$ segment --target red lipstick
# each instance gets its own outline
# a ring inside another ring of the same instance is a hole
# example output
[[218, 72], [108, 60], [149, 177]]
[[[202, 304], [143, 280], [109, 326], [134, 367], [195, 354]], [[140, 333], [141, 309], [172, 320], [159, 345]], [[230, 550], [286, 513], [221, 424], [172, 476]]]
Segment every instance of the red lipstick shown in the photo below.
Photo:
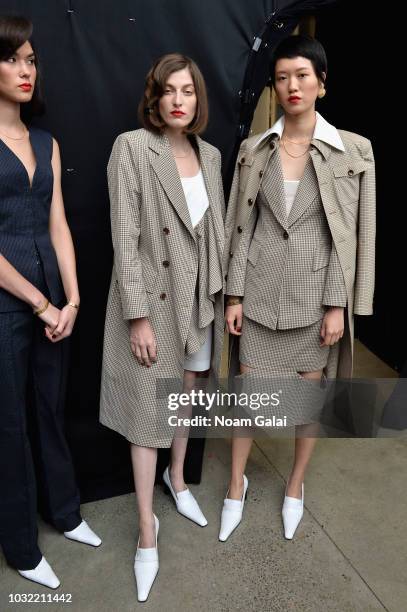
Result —
[[19, 88], [26, 92], [31, 91], [32, 87], [33, 86], [29, 83], [24, 83], [20, 85]]
[[179, 110], [175, 110], [171, 112], [171, 115], [175, 117], [181, 117], [185, 116], [185, 113], [183, 111]]

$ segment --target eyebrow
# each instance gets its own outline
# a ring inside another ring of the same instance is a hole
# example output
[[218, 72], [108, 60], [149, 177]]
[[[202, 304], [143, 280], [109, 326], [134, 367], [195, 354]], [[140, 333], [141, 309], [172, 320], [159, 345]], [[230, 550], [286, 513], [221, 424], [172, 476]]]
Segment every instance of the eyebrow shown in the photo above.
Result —
[[[32, 53], [25, 55], [21, 55], [21, 57], [28, 58], [35, 58], [35, 54], [33, 51]], [[9, 57], [15, 56], [19, 56], [20, 54], [16, 51]]]
[[[193, 83], [189, 83], [189, 84], [182, 85], [182, 87], [194, 87], [194, 84]], [[173, 87], [175, 86], [169, 83], [168, 83], [164, 86], [167, 87]]]
[[[307, 66], [304, 67], [302, 67], [295, 69], [296, 71], [303, 70], [308, 70], [311, 68]], [[276, 74], [280, 74], [288, 72], [285, 70], [280, 70], [276, 72], [278, 73]]]

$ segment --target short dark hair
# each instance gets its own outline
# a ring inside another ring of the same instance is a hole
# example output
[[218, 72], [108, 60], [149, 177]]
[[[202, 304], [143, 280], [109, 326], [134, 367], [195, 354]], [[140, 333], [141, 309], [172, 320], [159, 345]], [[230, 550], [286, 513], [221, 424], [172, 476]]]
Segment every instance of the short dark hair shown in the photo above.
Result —
[[184, 130], [186, 134], [200, 134], [206, 129], [208, 121], [208, 102], [206, 86], [202, 73], [196, 63], [190, 58], [184, 55], [177, 53], [167, 54], [158, 59], [147, 74], [144, 93], [139, 105], [138, 112], [139, 121], [146, 129], [157, 133], [161, 133], [166, 125], [159, 113], [159, 100], [163, 96], [167, 81], [171, 74], [180, 70], [187, 68], [190, 70], [194, 85], [197, 102], [195, 117], [186, 129]]
[[[26, 42], [29, 41], [35, 53], [35, 47], [32, 40], [33, 26], [32, 22], [28, 19], [22, 16], [0, 15], [0, 61], [7, 60]], [[45, 106], [41, 89], [41, 73], [38, 61], [38, 56], [35, 54], [35, 62], [37, 73], [35, 86], [31, 100], [21, 106], [21, 118], [25, 121], [29, 122], [34, 116], [38, 116], [43, 114], [45, 110]]]
[[313, 66], [316, 76], [320, 81], [325, 82], [325, 78], [327, 71], [327, 57], [323, 46], [319, 41], [309, 36], [303, 35], [292, 35], [281, 40], [273, 50], [270, 62], [270, 80], [273, 86], [275, 83], [275, 72], [276, 64], [279, 59], [292, 59], [298, 57], [303, 57], [309, 59]]

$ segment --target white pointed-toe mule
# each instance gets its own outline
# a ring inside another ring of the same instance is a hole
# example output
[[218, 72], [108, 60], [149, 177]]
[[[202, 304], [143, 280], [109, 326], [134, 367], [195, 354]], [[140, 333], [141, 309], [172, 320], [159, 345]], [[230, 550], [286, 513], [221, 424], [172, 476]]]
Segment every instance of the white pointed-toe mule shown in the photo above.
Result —
[[41, 560], [37, 566], [33, 569], [29, 570], [17, 570], [19, 574], [27, 579], [37, 583], [41, 584], [50, 588], [55, 589], [60, 586], [60, 582], [58, 578], [47, 561], [43, 555]]
[[302, 482], [302, 495], [301, 499], [296, 498], [285, 495], [282, 511], [282, 515], [284, 528], [284, 534], [286, 539], [292, 539], [303, 515], [304, 493], [304, 485]]
[[92, 546], [97, 547], [103, 542], [93, 531], [86, 522], [87, 521], [83, 520], [75, 529], [70, 531], [64, 532], [65, 537], [71, 540], [76, 541], [87, 544]]
[[247, 497], [248, 481], [247, 477], [243, 475], [244, 488], [241, 500], [228, 499], [229, 489], [227, 492], [224, 502], [221, 515], [221, 523], [219, 535], [219, 541], [226, 541], [230, 535], [240, 523], [242, 519], [244, 504]]
[[157, 543], [159, 527], [159, 519], [154, 515], [155, 527], [155, 547], [151, 548], [139, 548], [139, 539], [138, 542], [134, 565], [134, 570], [137, 588], [137, 593], [138, 601], [142, 602], [146, 601], [149, 595], [150, 591], [159, 569], [158, 547]]
[[163, 480], [167, 488], [167, 492], [170, 492], [175, 502], [178, 512], [184, 516], [202, 527], [206, 526], [208, 522], [201, 510], [196, 500], [189, 489], [189, 488], [176, 494], [172, 486], [169, 473], [169, 468], [168, 465], [163, 474]]

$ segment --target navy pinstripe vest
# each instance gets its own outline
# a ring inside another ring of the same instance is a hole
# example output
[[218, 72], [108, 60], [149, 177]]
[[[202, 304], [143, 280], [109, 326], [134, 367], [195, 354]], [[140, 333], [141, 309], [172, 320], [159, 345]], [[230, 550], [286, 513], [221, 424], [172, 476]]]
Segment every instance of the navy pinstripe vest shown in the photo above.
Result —
[[[49, 234], [49, 220], [53, 189], [53, 173], [51, 164], [52, 152], [52, 138], [50, 134], [32, 126], [29, 130], [31, 143], [36, 159], [36, 167], [31, 188], [26, 169], [17, 156], [0, 140], [0, 253], [29, 281], [36, 286], [40, 285], [41, 276], [44, 275], [52, 304], [58, 304], [64, 297], [56, 256]], [[5, 290], [0, 289], [0, 312], [7, 312], [29, 308], [29, 306]]]

